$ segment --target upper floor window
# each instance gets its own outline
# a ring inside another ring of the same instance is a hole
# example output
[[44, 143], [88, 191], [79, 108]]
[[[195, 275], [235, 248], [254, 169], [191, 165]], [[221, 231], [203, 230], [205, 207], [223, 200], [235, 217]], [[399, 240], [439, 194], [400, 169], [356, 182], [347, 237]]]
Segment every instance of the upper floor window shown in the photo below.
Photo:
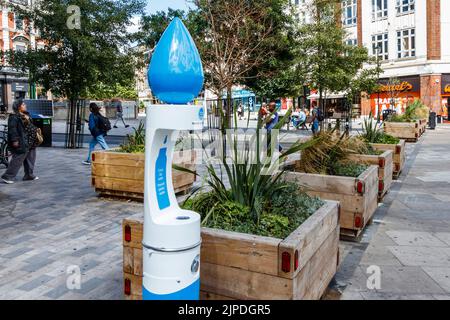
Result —
[[372, 15], [374, 20], [381, 19], [387, 17], [388, 13], [388, 0], [372, 0], [372, 10], [373, 14]]
[[355, 25], [357, 22], [357, 0], [343, 0], [342, 3], [343, 21], [343, 25], [348, 26]]
[[384, 33], [382, 34], [373, 35], [372, 38], [372, 54], [381, 60], [387, 60], [389, 59], [388, 48], [388, 33]]
[[19, 31], [23, 31], [24, 29], [24, 20], [20, 15], [16, 14], [15, 15], [15, 29]]
[[396, 5], [397, 10], [397, 14], [402, 14], [407, 13], [414, 12], [415, 8], [415, 0], [397, 0], [397, 7]]
[[358, 43], [357, 39], [353, 39], [355, 38], [351, 39], [347, 39], [345, 42], [347, 45], [352, 46], [356, 46]]
[[406, 30], [397, 31], [398, 59], [402, 58], [415, 57], [416, 53], [415, 42], [415, 29], [404, 29]]

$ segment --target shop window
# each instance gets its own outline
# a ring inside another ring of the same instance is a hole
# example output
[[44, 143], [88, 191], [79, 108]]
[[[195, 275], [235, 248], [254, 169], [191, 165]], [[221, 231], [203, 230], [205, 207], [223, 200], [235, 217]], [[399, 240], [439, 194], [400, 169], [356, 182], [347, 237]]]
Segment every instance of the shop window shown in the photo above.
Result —
[[388, 33], [382, 33], [384, 34], [380, 34], [374, 35], [372, 37], [372, 54], [376, 57], [381, 60], [387, 60], [389, 59], [388, 46]]
[[388, 0], [372, 0], [372, 16], [373, 20], [377, 20], [382, 19], [388, 16]]
[[397, 6], [396, 4], [397, 14], [402, 15], [400, 14], [405, 14], [414, 12], [415, 8], [415, 0], [397, 0]]
[[355, 0], [343, 0], [342, 3], [342, 7], [343, 16], [342, 18], [344, 27], [345, 26], [351, 26], [356, 25], [357, 21], [357, 1]]
[[398, 59], [404, 58], [415, 57], [416, 53], [415, 42], [415, 29], [407, 29], [398, 31], [397, 32]]

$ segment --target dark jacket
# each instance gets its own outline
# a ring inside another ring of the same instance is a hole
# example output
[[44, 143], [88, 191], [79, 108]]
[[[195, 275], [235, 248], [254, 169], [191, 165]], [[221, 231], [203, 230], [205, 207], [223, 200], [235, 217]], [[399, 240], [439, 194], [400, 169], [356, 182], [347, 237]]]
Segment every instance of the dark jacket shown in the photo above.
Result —
[[93, 113], [91, 113], [89, 119], [89, 129], [93, 137], [96, 138], [101, 135], [106, 136], [107, 133], [101, 129], [100, 130], [99, 120], [99, 116]]
[[[27, 136], [26, 135], [25, 126], [19, 114], [16, 113], [9, 116], [8, 123], [8, 140], [9, 148], [12, 153], [18, 154], [22, 154], [27, 153], [29, 149]], [[16, 148], [12, 146], [13, 142], [18, 142], [20, 146]]]

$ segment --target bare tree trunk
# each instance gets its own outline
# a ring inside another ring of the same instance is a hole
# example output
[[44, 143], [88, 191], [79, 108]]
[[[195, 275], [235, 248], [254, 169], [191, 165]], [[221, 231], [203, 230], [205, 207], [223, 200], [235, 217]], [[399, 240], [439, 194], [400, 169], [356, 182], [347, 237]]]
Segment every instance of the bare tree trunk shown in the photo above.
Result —
[[233, 107], [232, 88], [233, 87], [229, 86], [227, 88], [227, 108], [226, 120], [227, 128], [232, 128], [232, 121], [234, 112]]

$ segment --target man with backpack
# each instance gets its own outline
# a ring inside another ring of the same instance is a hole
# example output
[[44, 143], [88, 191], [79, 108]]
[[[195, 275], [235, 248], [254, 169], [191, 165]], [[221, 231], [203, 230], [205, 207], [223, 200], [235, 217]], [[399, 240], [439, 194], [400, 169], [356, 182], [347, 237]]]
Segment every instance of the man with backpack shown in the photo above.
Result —
[[89, 108], [91, 113], [89, 119], [89, 129], [93, 137], [90, 143], [89, 147], [89, 151], [87, 160], [82, 162], [85, 165], [91, 165], [91, 157], [92, 153], [95, 149], [96, 145], [99, 144], [103, 150], [107, 150], [109, 148], [105, 140], [106, 135], [111, 129], [111, 124], [109, 120], [100, 113], [100, 108], [96, 103], [91, 103]]

